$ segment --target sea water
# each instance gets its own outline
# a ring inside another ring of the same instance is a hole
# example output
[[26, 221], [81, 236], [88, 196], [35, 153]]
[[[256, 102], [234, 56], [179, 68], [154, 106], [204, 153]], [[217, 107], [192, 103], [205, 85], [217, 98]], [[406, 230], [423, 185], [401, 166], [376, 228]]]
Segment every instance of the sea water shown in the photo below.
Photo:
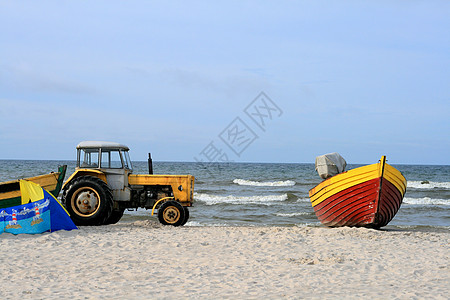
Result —
[[[246, 163], [217, 163], [177, 162], [153, 162], [154, 174], [190, 174], [195, 176], [194, 206], [190, 208], [190, 219], [186, 226], [321, 226], [315, 215], [308, 196], [308, 191], [323, 180], [315, 173], [314, 164]], [[397, 229], [408, 228], [418, 230], [450, 230], [450, 166], [402, 165], [394, 165], [407, 179], [407, 190], [400, 210], [386, 228]], [[68, 165], [66, 180], [75, 169], [75, 161], [41, 161], [19, 160], [0, 160], [0, 181], [4, 181], [44, 174], [57, 170], [58, 165], [64, 164]], [[150, 216], [151, 210], [140, 209], [126, 212], [121, 222], [126, 222], [151, 218], [156, 220], [156, 216]], [[140, 174], [148, 172], [147, 162], [133, 162], [133, 173]], [[348, 165], [346, 170], [361, 166], [359, 165]]]

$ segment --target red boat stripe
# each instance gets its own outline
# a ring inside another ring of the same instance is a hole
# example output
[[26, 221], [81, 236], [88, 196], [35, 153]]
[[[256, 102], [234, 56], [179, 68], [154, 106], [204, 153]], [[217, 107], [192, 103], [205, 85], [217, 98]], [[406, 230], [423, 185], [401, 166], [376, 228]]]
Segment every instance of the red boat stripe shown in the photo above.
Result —
[[368, 201], [367, 198], [371, 198], [374, 202], [378, 193], [378, 179], [377, 179], [353, 187], [336, 194], [330, 197], [325, 201], [323, 201], [314, 207], [315, 211], [320, 214], [325, 214], [330, 210], [334, 211], [339, 209], [343, 207], [348, 207], [348, 205], [355, 201]]
[[315, 209], [320, 210], [324, 207], [336, 201], [338, 202], [342, 202], [352, 198], [359, 194], [364, 193], [368, 191], [378, 192], [379, 186], [379, 178], [371, 180], [352, 187], [342, 191], [329, 197], [325, 200], [314, 206]]
[[382, 196], [384, 201], [381, 202], [389, 209], [391, 215], [393, 215], [396, 210], [396, 207], [394, 199], [395, 195], [394, 191], [391, 188], [390, 182], [386, 180], [384, 180], [382, 185], [383, 192]]
[[345, 203], [340, 202], [335, 204], [331, 207], [324, 207], [324, 209], [320, 210], [316, 210], [317, 215], [329, 215], [327, 216], [341, 214], [349, 210], [353, 210], [353, 208], [358, 206], [361, 205], [366, 205], [367, 201], [365, 197], [361, 197], [363, 198], [353, 199], [346, 199]]
[[397, 211], [402, 198], [400, 193], [397, 189], [393, 184], [386, 180], [383, 185], [383, 190], [385, 190], [384, 197], [389, 201], [385, 203], [390, 205], [391, 212], [393, 215], [395, 211]]
[[[332, 219], [338, 218], [344, 218], [346, 214], [348, 218], [351, 217], [355, 210], [360, 212], [362, 208], [367, 207], [367, 198], [371, 199], [374, 198], [373, 193], [367, 192], [362, 197], [345, 199], [343, 198], [337, 200], [329, 206], [324, 207], [320, 210], [316, 210], [316, 214], [319, 218], [324, 219], [328, 219], [328, 221], [332, 221]], [[373, 206], [372, 209], [372, 213], [374, 213]]]
[[379, 208], [379, 219], [380, 227], [387, 225], [394, 216], [398, 210], [402, 201], [402, 195], [400, 191], [389, 181], [383, 178], [382, 188], [383, 192], [382, 195], [381, 204]]
[[362, 200], [352, 203], [342, 210], [336, 211], [331, 211], [330, 213], [322, 215], [320, 219], [327, 223], [338, 224], [357, 223], [363, 219], [367, 219], [372, 220], [374, 216], [374, 209], [370, 207], [367, 207], [366, 202], [363, 198]]

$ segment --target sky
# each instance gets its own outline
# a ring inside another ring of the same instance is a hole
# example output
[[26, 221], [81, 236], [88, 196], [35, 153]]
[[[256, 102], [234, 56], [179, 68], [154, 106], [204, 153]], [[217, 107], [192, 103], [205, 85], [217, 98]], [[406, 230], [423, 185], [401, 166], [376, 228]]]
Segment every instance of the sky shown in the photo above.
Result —
[[155, 161], [250, 162], [312, 163], [317, 155], [338, 151], [349, 163], [375, 163], [385, 154], [390, 164], [450, 164], [450, 1], [102, 1], [0, 1], [0, 159], [75, 160], [77, 143], [87, 140], [113, 141], [129, 145], [132, 161], [146, 160], [149, 151]]

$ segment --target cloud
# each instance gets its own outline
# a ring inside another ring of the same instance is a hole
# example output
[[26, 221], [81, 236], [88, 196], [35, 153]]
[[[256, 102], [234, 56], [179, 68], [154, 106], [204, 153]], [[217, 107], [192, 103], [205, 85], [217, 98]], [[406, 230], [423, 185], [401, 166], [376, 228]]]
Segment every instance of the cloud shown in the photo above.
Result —
[[[21, 90], [25, 89], [30, 91], [46, 93], [57, 93], [83, 95], [91, 95], [97, 93], [96, 89], [89, 85], [69, 78], [63, 70], [50, 70], [53, 66], [45, 68], [41, 66], [39, 67], [34, 66], [26, 62], [21, 62], [16, 64], [8, 64], [0, 65], [0, 85], [2, 85], [6, 88], [12, 88], [16, 90]], [[47, 71], [43, 71], [43, 69], [47, 69]]]
[[122, 67], [124, 71], [138, 80], [146, 79], [155, 85], [156, 89], [163, 87], [171, 87], [169, 92], [177, 90], [183, 90], [186, 94], [193, 90], [196, 94], [203, 93], [207, 93], [217, 95], [218, 97], [225, 96], [229, 98], [235, 97], [244, 94], [254, 94], [264, 89], [270, 88], [271, 84], [267, 79], [267, 75], [260, 72], [255, 72], [244, 69], [236, 68], [219, 64], [209, 65], [200, 64], [192, 66], [181, 64], [180, 66], [172, 67], [164, 65], [139, 66], [129, 65]]

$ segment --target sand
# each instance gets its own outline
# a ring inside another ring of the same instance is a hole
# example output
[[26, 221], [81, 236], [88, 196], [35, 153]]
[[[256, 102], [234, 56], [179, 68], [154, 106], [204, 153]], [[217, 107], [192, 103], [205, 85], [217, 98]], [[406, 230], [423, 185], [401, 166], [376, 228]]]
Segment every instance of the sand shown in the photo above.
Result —
[[225, 299], [359, 299], [363, 298], [382, 299], [448, 299], [450, 294], [449, 246], [450, 232], [416, 232], [407, 230], [381, 231], [359, 228], [291, 227], [179, 227], [163, 226], [153, 221], [146, 220], [99, 227], [82, 227], [78, 230], [30, 235], [13, 235], [6, 233], [0, 235], [0, 247], [1, 299]]

